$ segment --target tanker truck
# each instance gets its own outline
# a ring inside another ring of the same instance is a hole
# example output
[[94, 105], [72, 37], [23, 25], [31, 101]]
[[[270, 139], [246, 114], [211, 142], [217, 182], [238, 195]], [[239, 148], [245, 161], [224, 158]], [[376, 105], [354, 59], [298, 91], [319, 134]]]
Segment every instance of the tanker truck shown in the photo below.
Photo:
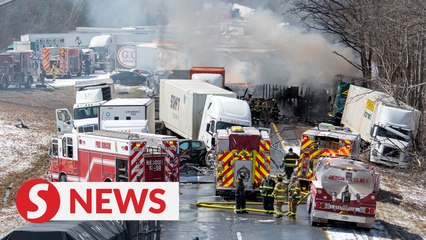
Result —
[[380, 163], [386, 165], [396, 165], [403, 166], [408, 163], [408, 148], [410, 147], [411, 141], [416, 136], [420, 115], [419, 111], [395, 99], [387, 94], [358, 86], [352, 85], [351, 84], [344, 109], [341, 123], [355, 133], [359, 133], [363, 141], [370, 145], [370, 161]]
[[319, 223], [326, 223], [330, 220], [346, 222], [356, 223], [358, 227], [370, 228], [375, 221], [376, 206], [377, 194], [379, 190], [379, 173], [371, 166], [351, 158], [344, 158], [322, 157], [317, 161], [316, 172], [316, 179], [311, 183], [310, 190], [310, 195], [307, 201], [308, 214], [310, 212], [310, 220], [312, 225]]

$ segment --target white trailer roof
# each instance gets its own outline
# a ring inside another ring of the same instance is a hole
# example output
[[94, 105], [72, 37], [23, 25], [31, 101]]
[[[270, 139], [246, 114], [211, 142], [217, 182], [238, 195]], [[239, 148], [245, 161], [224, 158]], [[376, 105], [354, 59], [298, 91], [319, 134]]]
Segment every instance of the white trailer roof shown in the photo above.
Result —
[[95, 36], [91, 39], [89, 47], [91, 48], [96, 47], [105, 47], [107, 45], [108, 41], [111, 37], [111, 35], [101, 35], [99, 36]]
[[125, 105], [134, 106], [147, 105], [153, 99], [147, 98], [116, 98], [118, 99], [113, 99], [109, 101], [102, 105], [103, 106], [121, 106]]
[[227, 93], [233, 93], [229, 91], [211, 84], [197, 80], [191, 80], [171, 79], [163, 79], [160, 81], [167, 81], [167, 83], [177, 88], [192, 92], [195, 92], [200, 94]]

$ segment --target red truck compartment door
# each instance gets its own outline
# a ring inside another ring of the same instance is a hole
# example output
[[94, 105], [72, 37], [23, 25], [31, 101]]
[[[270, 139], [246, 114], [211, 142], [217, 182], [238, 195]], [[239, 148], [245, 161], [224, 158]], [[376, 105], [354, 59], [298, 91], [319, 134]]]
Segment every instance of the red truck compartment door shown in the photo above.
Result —
[[165, 172], [164, 157], [154, 157], [150, 156], [152, 157], [145, 157], [145, 181], [148, 182], [164, 182], [165, 180]]

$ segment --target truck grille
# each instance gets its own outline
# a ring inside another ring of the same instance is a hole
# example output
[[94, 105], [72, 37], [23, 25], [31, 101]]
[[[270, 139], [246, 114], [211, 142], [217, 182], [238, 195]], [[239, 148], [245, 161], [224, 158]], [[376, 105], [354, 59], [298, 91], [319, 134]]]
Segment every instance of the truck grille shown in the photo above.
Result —
[[98, 130], [99, 128], [97, 124], [95, 125], [87, 125], [78, 127], [78, 132], [93, 132], [94, 130]]
[[385, 147], [383, 151], [383, 155], [387, 157], [398, 158], [399, 158], [399, 149], [394, 148], [390, 147]]

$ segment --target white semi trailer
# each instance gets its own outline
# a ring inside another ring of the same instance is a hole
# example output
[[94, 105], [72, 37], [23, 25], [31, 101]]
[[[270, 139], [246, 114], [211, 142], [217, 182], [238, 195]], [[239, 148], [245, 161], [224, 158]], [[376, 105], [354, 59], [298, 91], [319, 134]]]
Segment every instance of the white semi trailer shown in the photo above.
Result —
[[341, 123], [352, 131], [360, 134], [362, 139], [370, 145], [370, 161], [381, 163], [387, 165], [406, 165], [408, 161], [408, 149], [412, 140], [416, 136], [420, 115], [419, 111], [401, 102], [397, 101], [392, 97], [384, 93], [361, 87], [351, 85], [349, 91], [344, 110]]

